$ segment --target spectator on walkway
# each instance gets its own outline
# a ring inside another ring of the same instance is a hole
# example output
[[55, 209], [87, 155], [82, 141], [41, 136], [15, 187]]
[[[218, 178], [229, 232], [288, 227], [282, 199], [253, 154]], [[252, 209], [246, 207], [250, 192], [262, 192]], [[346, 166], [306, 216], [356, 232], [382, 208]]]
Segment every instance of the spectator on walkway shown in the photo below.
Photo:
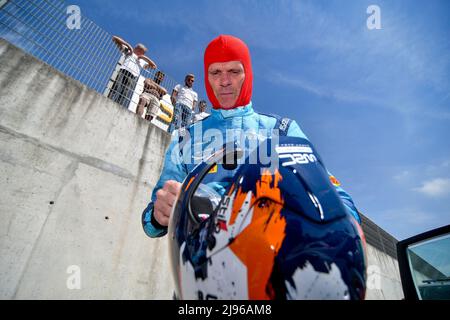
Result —
[[113, 36], [112, 40], [120, 50], [126, 57], [121, 67], [108, 97], [122, 105], [123, 107], [128, 108], [129, 104], [137, 82], [141, 69], [156, 68], [156, 64], [149, 58], [145, 54], [147, 49], [144, 45], [140, 43], [133, 49], [129, 43], [117, 36]]
[[155, 75], [153, 80], [149, 78], [145, 79], [144, 84], [144, 88], [143, 92], [140, 97], [136, 113], [142, 116], [146, 107], [147, 109], [145, 119], [150, 121], [157, 115], [159, 110], [160, 100], [166, 93], [167, 95], [167, 90], [160, 85], [160, 84], [164, 78], [164, 73], [158, 71]]
[[174, 107], [174, 116], [172, 121], [168, 129], [169, 133], [176, 129], [187, 126], [191, 123], [192, 113], [195, 106], [198, 100], [198, 96], [192, 87], [196, 77], [192, 74], [188, 74], [185, 78], [185, 83], [184, 87], [179, 84], [176, 85], [172, 92], [171, 100]]
[[210, 115], [210, 114], [206, 112], [207, 104], [205, 100], [201, 100], [198, 104], [198, 113], [195, 114], [193, 119], [193, 123], [199, 121], [203, 120], [205, 118]]

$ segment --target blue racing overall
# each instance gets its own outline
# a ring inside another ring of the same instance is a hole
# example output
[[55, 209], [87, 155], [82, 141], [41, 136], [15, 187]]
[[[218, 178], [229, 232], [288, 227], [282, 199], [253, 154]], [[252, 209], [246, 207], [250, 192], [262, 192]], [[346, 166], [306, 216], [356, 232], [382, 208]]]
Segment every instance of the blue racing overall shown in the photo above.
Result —
[[[219, 109], [212, 109], [212, 115], [188, 127], [186, 131], [180, 130], [173, 133], [171, 143], [166, 152], [164, 166], [158, 182], [153, 190], [150, 202], [142, 215], [142, 223], [145, 233], [150, 237], [159, 237], [167, 234], [167, 227], [162, 227], [153, 217], [153, 205], [156, 200], [156, 192], [163, 187], [166, 181], [173, 180], [181, 183], [192, 169], [205, 158], [205, 154], [209, 156], [208, 150], [216, 139], [222, 137], [223, 141], [214, 145], [222, 145], [231, 141], [240, 139], [240, 134], [261, 136], [262, 135], [270, 136], [273, 129], [278, 129], [280, 135], [284, 135], [308, 139], [297, 123], [286, 118], [282, 119], [276, 116], [266, 115], [254, 112], [251, 101], [248, 105], [229, 110]], [[330, 178], [345, 206], [360, 224], [360, 217], [351, 197], [341, 188], [339, 183], [330, 173]], [[221, 181], [231, 178], [235, 171], [230, 171], [229, 177], [220, 176]], [[188, 135], [190, 139], [182, 139], [183, 132]], [[252, 150], [247, 150], [248, 155]]]

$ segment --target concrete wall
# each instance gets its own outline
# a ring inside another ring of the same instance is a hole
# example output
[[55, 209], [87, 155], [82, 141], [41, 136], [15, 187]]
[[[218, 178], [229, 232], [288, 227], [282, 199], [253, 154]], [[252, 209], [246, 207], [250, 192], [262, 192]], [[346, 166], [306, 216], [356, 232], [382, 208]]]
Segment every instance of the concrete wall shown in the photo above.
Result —
[[[140, 226], [140, 216], [161, 170], [165, 149], [170, 139], [168, 134], [94, 91], [60, 73], [0, 39], [0, 189], [0, 299], [171, 299], [173, 286], [168, 256], [167, 237], [160, 239], [148, 239]], [[369, 273], [367, 299], [399, 299], [403, 297], [396, 260], [368, 244], [368, 257]], [[77, 284], [74, 278], [78, 269], [81, 276], [81, 289], [68, 289]]]
[[367, 261], [368, 259], [367, 275], [366, 300], [398, 300], [404, 298], [400, 277], [399, 269], [397, 260], [369, 244], [367, 246]]
[[[0, 40], [0, 212], [0, 299], [57, 299], [136, 299], [171, 298], [173, 288], [167, 253], [167, 238], [153, 239], [146, 237], [140, 224], [140, 217], [161, 169], [164, 152], [170, 138], [168, 134], [92, 90], [58, 72], [4, 41]], [[79, 266], [81, 274], [81, 289], [68, 289], [66, 282], [74, 279], [75, 273], [66, 273], [71, 265]]]

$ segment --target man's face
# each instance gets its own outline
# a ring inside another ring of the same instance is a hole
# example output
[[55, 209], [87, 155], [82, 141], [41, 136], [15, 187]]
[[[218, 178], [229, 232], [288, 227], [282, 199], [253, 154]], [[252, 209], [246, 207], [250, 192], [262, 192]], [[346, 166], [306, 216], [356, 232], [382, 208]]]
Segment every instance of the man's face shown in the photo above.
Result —
[[185, 82], [186, 86], [190, 88], [192, 87], [195, 80], [195, 78], [193, 77], [186, 77]]
[[145, 54], [146, 51], [142, 48], [142, 47], [138, 46], [134, 48], [134, 52], [137, 56], [141, 56]]
[[212, 63], [208, 68], [208, 80], [217, 99], [222, 108], [227, 109], [233, 108], [240, 94], [241, 88], [245, 78], [244, 67], [240, 61], [229, 61], [227, 62]]

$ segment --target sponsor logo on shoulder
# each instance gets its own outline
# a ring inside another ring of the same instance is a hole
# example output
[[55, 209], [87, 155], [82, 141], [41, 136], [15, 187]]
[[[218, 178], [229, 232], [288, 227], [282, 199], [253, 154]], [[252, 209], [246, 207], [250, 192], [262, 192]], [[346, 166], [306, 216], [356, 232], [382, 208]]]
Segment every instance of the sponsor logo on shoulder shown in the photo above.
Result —
[[208, 172], [208, 174], [215, 173], [219, 172], [218, 171], [218, 166], [216, 163]]
[[289, 122], [289, 119], [287, 118], [283, 118], [281, 121], [281, 123], [279, 127], [279, 130], [283, 131], [286, 130], [287, 126]]
[[329, 177], [332, 184], [337, 187], [340, 186], [340, 182], [332, 175], [329, 176]]

